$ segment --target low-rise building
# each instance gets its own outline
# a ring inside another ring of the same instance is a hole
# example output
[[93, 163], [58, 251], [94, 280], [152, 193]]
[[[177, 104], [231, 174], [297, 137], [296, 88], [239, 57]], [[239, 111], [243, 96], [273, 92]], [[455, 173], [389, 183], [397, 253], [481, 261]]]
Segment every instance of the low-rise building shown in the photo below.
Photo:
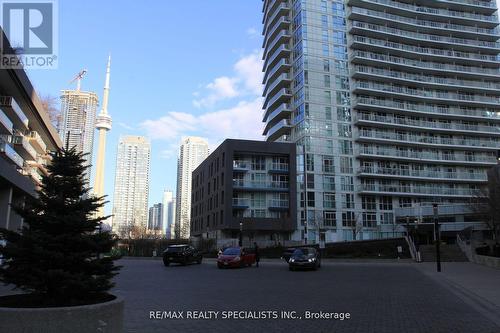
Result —
[[[49, 152], [54, 151], [61, 147], [62, 143], [56, 130], [51, 123], [47, 112], [44, 108], [24, 69], [0, 68], [0, 227], [18, 231], [22, 226], [23, 220], [13, 211], [12, 206], [22, 205], [27, 196], [36, 196], [36, 189], [41, 183], [41, 176], [48, 173], [46, 167], [50, 160]], [[13, 54], [9, 42], [0, 28], [0, 38], [3, 38], [2, 54]]]
[[212, 239], [220, 246], [231, 244], [237, 245], [241, 234], [244, 247], [256, 242], [262, 246], [288, 241], [297, 224], [296, 217], [297, 204], [296, 171], [296, 144], [227, 139], [193, 171], [192, 178], [191, 236], [196, 239]]

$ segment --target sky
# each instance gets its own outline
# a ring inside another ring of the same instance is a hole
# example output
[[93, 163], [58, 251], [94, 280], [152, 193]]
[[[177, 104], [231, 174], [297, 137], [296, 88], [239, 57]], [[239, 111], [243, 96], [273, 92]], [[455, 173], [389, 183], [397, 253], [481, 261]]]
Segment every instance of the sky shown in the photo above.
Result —
[[[162, 201], [163, 189], [175, 190], [178, 147], [183, 137], [193, 135], [208, 138], [211, 151], [226, 138], [242, 138], [262, 140], [261, 57], [261, 0], [201, 0], [181, 1], [169, 0], [131, 1], [127, 0], [115, 1], [90, 0], [82, 1], [59, 0], [59, 64], [56, 70], [33, 69], [27, 73], [39, 95], [59, 97], [61, 89], [74, 89], [77, 85], [69, 83], [82, 68], [88, 71], [82, 82], [82, 90], [97, 92], [101, 101], [108, 53], [112, 56], [110, 91], [108, 111], [113, 121], [113, 128], [108, 134], [106, 151], [105, 190], [110, 202], [106, 207], [106, 213], [111, 214], [112, 208], [117, 147], [120, 135], [143, 135], [148, 137], [152, 144], [149, 205]], [[95, 133], [94, 164], [97, 147], [97, 132]]]

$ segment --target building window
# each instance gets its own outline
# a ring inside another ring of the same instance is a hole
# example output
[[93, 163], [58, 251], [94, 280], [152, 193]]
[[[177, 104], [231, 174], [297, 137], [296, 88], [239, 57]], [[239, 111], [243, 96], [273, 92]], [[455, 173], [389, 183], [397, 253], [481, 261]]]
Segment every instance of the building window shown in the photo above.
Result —
[[354, 209], [355, 207], [354, 196], [353, 194], [345, 193], [343, 194], [342, 195], [342, 208], [347, 209]]
[[265, 170], [265, 158], [261, 156], [253, 156], [252, 158], [251, 169], [254, 170]]
[[352, 211], [345, 211], [347, 212], [342, 212], [342, 225], [345, 227], [355, 227], [356, 225], [356, 220], [355, 213]]
[[352, 158], [344, 156], [341, 156], [340, 159], [340, 172], [343, 173], [347, 173], [352, 174], [353, 172], [353, 162]]
[[362, 199], [362, 209], [367, 210], [376, 210], [376, 201], [374, 197], [363, 196]]
[[334, 193], [330, 193], [327, 192], [323, 193], [323, 207], [327, 209], [335, 209], [335, 195]]
[[363, 213], [363, 226], [365, 227], [369, 227], [371, 228], [376, 227], [377, 223], [376, 218], [376, 214], [374, 213]]
[[394, 224], [394, 214], [389, 212], [385, 212], [380, 214], [380, 220], [381, 224]]
[[392, 201], [392, 197], [384, 196], [383, 196], [379, 198], [380, 205], [379, 203], [379, 206], [380, 210], [392, 210], [393, 208]]
[[323, 156], [323, 172], [328, 173], [334, 173], [334, 160], [333, 156]]
[[334, 211], [324, 211], [324, 226], [336, 226], [336, 212]]
[[307, 192], [307, 206], [310, 207], [315, 207], [315, 193], [313, 192]]

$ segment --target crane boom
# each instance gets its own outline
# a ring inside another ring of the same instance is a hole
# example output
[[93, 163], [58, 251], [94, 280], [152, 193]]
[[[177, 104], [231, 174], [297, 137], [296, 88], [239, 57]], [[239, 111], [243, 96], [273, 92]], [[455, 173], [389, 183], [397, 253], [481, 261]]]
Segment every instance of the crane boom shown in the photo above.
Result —
[[81, 85], [81, 81], [87, 72], [87, 71], [88, 70], [84, 69], [78, 73], [78, 74], [68, 83], [71, 84], [76, 81], [77, 83], [77, 91], [80, 91]]

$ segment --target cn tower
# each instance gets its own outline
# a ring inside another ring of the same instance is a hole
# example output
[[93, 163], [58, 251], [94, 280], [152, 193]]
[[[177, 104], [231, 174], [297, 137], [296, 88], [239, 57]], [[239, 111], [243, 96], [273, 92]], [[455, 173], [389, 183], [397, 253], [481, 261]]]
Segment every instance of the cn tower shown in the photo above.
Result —
[[[112, 120], [107, 111], [109, 94], [110, 71], [111, 57], [110, 55], [108, 58], [103, 96], [102, 109], [96, 120], [96, 128], [99, 132], [98, 141], [98, 146], [96, 166], [96, 171], [94, 189], [94, 193], [95, 197], [102, 197], [104, 194], [104, 177], [105, 161], [106, 139], [107, 132], [111, 129]], [[102, 206], [97, 212], [97, 217], [104, 217], [104, 210]]]

